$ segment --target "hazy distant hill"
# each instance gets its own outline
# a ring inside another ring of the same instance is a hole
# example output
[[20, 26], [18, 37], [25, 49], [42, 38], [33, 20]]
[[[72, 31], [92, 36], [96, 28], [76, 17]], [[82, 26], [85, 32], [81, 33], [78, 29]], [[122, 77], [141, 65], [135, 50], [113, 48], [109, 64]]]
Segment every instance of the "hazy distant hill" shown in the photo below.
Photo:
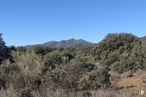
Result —
[[[71, 38], [73, 39], [59, 41], [53, 41], [47, 42], [43, 44], [37, 44], [39, 45], [43, 45], [51, 47], [68, 47], [72, 46], [85, 45], [90, 45], [95, 44], [88, 41], [81, 39], [77, 39]], [[35, 45], [28, 45], [25, 47], [30, 47]]]
[[71, 38], [73, 39], [58, 41], [60, 42], [56, 41], [51, 41], [44, 44], [45, 45], [52, 47], [66, 47], [73, 46], [84, 45], [88, 45], [93, 44], [93, 43], [86, 41], [82, 39], [77, 39]]
[[141, 39], [146, 39], [146, 36], [145, 36]]

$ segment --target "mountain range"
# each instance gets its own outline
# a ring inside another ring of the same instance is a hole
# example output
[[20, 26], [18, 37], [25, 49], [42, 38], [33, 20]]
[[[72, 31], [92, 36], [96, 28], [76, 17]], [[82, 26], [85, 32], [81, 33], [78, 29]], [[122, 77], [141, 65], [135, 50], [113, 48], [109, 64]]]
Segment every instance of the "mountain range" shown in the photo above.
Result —
[[[70, 38], [72, 39], [58, 41], [51, 41], [41, 44], [36, 44], [39, 45], [44, 45], [45, 46], [58, 48], [59, 47], [69, 47], [73, 46], [86, 45], [93, 45], [94, 43], [81, 39]], [[26, 45], [28, 46], [24, 46], [28, 48], [32, 46], [36, 46], [34, 45]]]

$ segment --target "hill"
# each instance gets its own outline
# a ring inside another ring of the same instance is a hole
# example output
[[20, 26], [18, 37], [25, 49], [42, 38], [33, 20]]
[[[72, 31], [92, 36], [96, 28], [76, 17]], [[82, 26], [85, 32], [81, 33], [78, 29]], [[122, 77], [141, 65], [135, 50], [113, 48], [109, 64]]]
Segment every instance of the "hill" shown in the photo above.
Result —
[[45, 45], [49, 46], [50, 47], [68, 47], [72, 46], [85, 45], [89, 45], [94, 43], [92, 43], [82, 39], [77, 39], [71, 38], [73, 39], [58, 41], [60, 42], [56, 41], [51, 41], [44, 44]]
[[[72, 39], [58, 41], [50, 41], [43, 44], [36, 44], [39, 45], [46, 46], [55, 48], [64, 47], [78, 46], [81, 45], [93, 45], [94, 43], [81, 39], [77, 39], [71, 38]], [[30, 48], [29, 47], [35, 46], [37, 45], [28, 45], [24, 47]]]

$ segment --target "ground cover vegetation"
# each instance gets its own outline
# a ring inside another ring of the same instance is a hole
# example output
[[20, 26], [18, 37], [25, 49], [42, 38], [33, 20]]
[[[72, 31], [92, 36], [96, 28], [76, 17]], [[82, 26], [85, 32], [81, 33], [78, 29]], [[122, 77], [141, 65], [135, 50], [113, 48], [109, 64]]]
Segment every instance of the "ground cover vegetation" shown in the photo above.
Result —
[[121, 78], [117, 75], [122, 75], [129, 72], [127, 77], [132, 77], [138, 70], [145, 71], [146, 69], [146, 38], [144, 37], [140, 38], [131, 34], [127, 33], [113, 33], [107, 35], [102, 41], [96, 44], [83, 45], [81, 44], [77, 46], [55, 47], [50, 47], [46, 45], [36, 45], [29, 47], [10, 47], [6, 46], [1, 34], [0, 37], [0, 97], [133, 97], [136, 95], [130, 89], [126, 88], [122, 89], [117, 85], [115, 80]]

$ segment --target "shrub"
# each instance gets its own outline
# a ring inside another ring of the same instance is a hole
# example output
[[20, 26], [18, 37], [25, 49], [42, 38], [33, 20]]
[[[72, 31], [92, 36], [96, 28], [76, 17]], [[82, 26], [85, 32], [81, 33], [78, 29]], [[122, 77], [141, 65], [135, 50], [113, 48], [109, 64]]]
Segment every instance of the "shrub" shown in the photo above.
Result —
[[56, 51], [49, 53], [44, 56], [44, 62], [43, 73], [47, 72], [49, 70], [53, 70], [54, 69], [59, 65], [63, 63], [63, 60], [61, 56], [60, 52]]
[[2, 62], [3, 61], [6, 59], [7, 59], [11, 58], [10, 51], [10, 49], [6, 46], [4, 40], [3, 42], [2, 34], [0, 34], [0, 65]]
[[97, 71], [90, 75], [89, 80], [91, 87], [91, 88], [96, 89], [103, 87], [109, 87], [111, 83], [110, 82], [110, 76], [109, 72], [108, 74], [109, 70], [106, 66], [105, 68], [101, 68], [97, 70]]
[[26, 75], [30, 76], [34, 76], [32, 77], [37, 76], [42, 73], [42, 69], [44, 62], [43, 64], [43, 60], [42, 57], [36, 54], [35, 54], [33, 50], [28, 50], [25, 52], [18, 52], [20, 51], [12, 52], [12, 56], [13, 55], [15, 62], [15, 64], [17, 64], [20, 70], [21, 74], [25, 75], [28, 76]]
[[135, 36], [131, 34], [121, 33], [119, 34], [108, 34], [103, 41], [100, 42], [95, 48], [93, 52], [94, 52], [93, 55], [94, 56], [96, 60], [107, 59], [107, 56], [111, 53], [117, 50], [118, 50], [118, 51], [120, 54], [126, 51], [130, 52], [134, 45], [137, 40], [138, 42], [138, 38]]

